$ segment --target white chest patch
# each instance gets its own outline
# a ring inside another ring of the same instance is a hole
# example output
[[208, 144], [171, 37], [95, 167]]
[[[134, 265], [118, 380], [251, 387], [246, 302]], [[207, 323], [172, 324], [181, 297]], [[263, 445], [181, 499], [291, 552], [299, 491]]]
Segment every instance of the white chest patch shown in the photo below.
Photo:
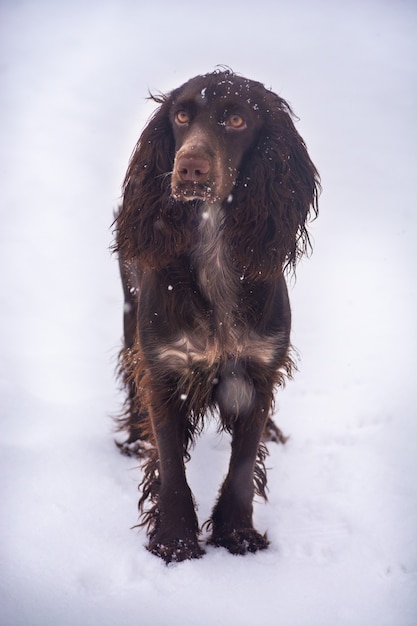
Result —
[[196, 273], [198, 285], [202, 293], [212, 305], [218, 323], [227, 324], [231, 322], [231, 318], [234, 310], [236, 311], [239, 285], [239, 279], [233, 267], [229, 257], [229, 249], [224, 238], [223, 224], [224, 220], [224, 212], [220, 204], [215, 204], [204, 203], [201, 208], [199, 230], [199, 238], [191, 254], [191, 261]]

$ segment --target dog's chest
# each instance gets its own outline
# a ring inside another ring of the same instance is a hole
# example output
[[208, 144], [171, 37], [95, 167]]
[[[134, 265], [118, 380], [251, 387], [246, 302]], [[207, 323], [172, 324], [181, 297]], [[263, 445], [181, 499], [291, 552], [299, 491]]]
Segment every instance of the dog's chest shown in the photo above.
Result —
[[201, 206], [197, 240], [191, 254], [191, 261], [199, 291], [209, 303], [215, 317], [218, 323], [229, 325], [238, 312], [238, 305], [239, 279], [231, 261], [228, 243], [225, 239], [223, 226], [224, 212], [220, 205], [206, 203]]
[[[269, 364], [274, 361], [278, 338], [265, 337], [248, 323], [248, 318], [253, 316], [251, 296], [245, 290], [245, 280], [232, 261], [232, 252], [227, 239], [224, 227], [224, 214], [221, 206], [214, 204], [206, 204], [201, 206], [199, 228], [190, 255], [190, 260], [193, 276], [193, 289], [202, 295], [207, 306], [194, 309], [194, 327], [180, 330], [167, 342], [159, 346], [158, 358], [164, 361], [166, 365], [176, 371], [189, 376], [192, 382], [195, 364], [210, 368], [215, 364], [225, 365], [231, 358], [253, 359], [259, 362]], [[212, 323], [207, 326], [207, 318]]]

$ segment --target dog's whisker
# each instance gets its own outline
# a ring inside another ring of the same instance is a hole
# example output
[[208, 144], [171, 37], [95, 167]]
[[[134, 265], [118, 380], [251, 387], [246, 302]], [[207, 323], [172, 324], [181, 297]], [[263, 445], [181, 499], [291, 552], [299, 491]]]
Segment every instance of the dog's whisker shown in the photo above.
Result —
[[166, 178], [170, 176], [172, 176], [173, 170], [171, 170], [171, 171], [157, 175], [155, 178], [158, 179], [162, 178]]

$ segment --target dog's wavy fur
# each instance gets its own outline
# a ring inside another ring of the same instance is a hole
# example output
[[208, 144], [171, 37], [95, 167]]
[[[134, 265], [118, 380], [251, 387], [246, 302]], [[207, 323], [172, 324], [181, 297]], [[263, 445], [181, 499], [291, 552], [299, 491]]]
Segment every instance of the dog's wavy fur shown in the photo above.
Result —
[[223, 69], [195, 78], [169, 94], [151, 97], [159, 105], [136, 145], [126, 175], [122, 205], [116, 219], [116, 243], [125, 297], [125, 340], [120, 359], [120, 377], [128, 392], [121, 425], [130, 434], [121, 451], [143, 455], [145, 460], [140, 505], [142, 524], [148, 525], [149, 549], [167, 562], [202, 556], [193, 498], [185, 479], [184, 461], [208, 411], [219, 410], [221, 427], [232, 434], [232, 454], [229, 470], [207, 528], [211, 528], [211, 543], [238, 554], [266, 548], [269, 542], [252, 527], [252, 501], [254, 493], [266, 498], [265, 446], [260, 439], [268, 434], [277, 440], [284, 440], [271, 418], [274, 392], [294, 370], [290, 341], [290, 310], [284, 276], [311, 247], [306, 222], [317, 214], [319, 176], [294, 125], [290, 106], [280, 97], [257, 83]]

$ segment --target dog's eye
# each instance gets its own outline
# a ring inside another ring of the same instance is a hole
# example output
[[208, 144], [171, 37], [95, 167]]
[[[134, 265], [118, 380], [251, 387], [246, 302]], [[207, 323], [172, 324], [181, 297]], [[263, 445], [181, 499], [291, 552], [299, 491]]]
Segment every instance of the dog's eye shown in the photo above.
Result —
[[241, 115], [237, 114], [233, 114], [228, 117], [226, 121], [226, 126], [230, 128], [237, 129], [242, 129], [246, 127], [246, 123], [244, 118]]
[[177, 112], [175, 118], [178, 123], [182, 125], [185, 124], [186, 124], [189, 122], [190, 118], [188, 114], [185, 110], [181, 110]]

